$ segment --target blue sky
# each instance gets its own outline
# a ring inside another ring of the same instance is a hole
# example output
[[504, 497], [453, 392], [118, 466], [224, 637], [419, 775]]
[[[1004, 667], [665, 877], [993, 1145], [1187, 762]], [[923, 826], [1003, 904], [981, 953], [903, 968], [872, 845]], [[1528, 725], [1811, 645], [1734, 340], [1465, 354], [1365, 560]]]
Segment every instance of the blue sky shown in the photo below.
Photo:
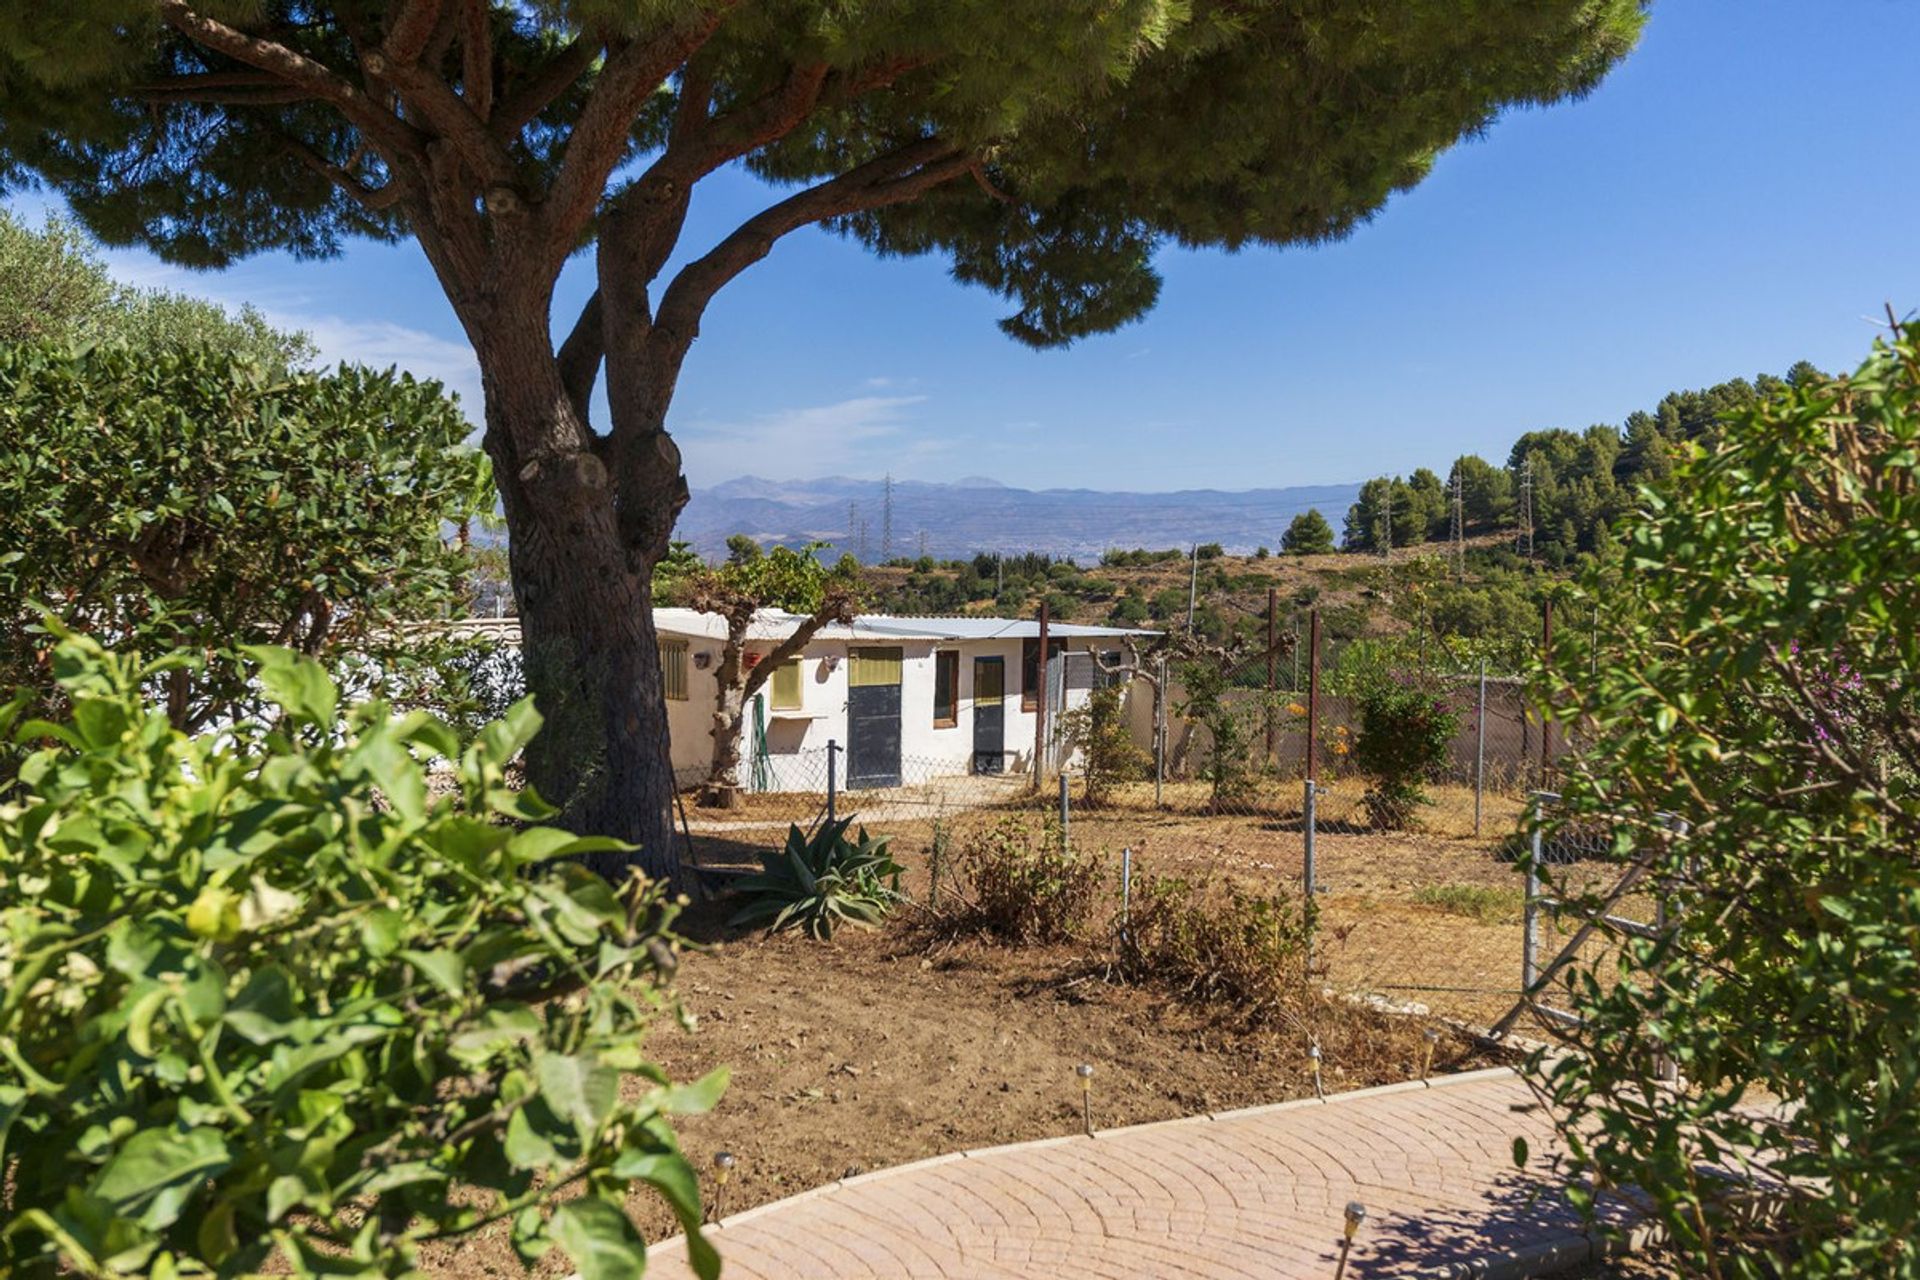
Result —
[[[1851, 367], [1866, 349], [1883, 306], [1920, 307], [1920, 245], [1911, 228], [1920, 200], [1920, 96], [1912, 92], [1920, 16], [1917, 0], [1657, 0], [1641, 48], [1589, 99], [1515, 114], [1441, 158], [1431, 178], [1344, 242], [1311, 250], [1165, 253], [1162, 303], [1146, 321], [1060, 352], [1032, 353], [999, 334], [1000, 299], [953, 284], [937, 259], [879, 261], [827, 233], [796, 234], [716, 300], [686, 370], [671, 420], [696, 487], [748, 472], [784, 480], [836, 473], [943, 480], [976, 473], [1027, 487], [1235, 489], [1344, 481], [1445, 462], [1463, 450], [1499, 459], [1522, 430], [1616, 421], [1667, 392], [1810, 359], [1827, 368]], [[331, 263], [257, 259], [218, 275], [187, 274], [130, 251], [110, 255], [123, 276], [259, 306], [278, 322], [310, 329], [328, 356], [400, 364], [459, 389], [477, 419], [478, 380], [463, 337], [417, 248], [359, 245]], [[751, 179], [728, 174], [698, 199], [688, 245], [715, 238], [765, 198]], [[589, 286], [582, 263], [563, 282], [555, 313], [568, 319]]]

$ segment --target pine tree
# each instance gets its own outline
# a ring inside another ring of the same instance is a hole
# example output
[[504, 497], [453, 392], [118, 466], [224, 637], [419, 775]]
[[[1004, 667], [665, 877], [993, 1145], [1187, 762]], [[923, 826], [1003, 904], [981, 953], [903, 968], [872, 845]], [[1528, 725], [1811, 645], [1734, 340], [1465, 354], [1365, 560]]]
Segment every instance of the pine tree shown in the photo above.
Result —
[[[1641, 0], [1269, 3], [922, 0], [859, 9], [806, 0], [775, 9], [716, 0], [581, 0], [561, 6], [488, 0], [73, 0], [0, 6], [0, 181], [42, 178], [111, 242], [142, 242], [173, 262], [214, 267], [263, 249], [323, 257], [352, 236], [417, 239], [476, 350], [486, 387], [485, 436], [510, 528], [526, 671], [548, 725], [527, 753], [529, 780], [566, 806], [567, 822], [634, 840], [657, 869], [665, 864], [672, 782], [649, 586], [689, 492], [666, 420], [679, 374], [712, 298], [790, 233], [826, 223], [882, 254], [943, 254], [956, 278], [1011, 300], [1003, 330], [1031, 346], [1056, 346], [1136, 320], [1158, 297], [1157, 246], [1315, 243], [1348, 233], [1428, 172], [1436, 154], [1510, 108], [1588, 92], [1632, 48], [1645, 18]], [[711, 246], [681, 244], [692, 192], [715, 174], [742, 167], [773, 182], [763, 206]], [[549, 312], [559, 271], [585, 247], [598, 286], [555, 349]], [[595, 426], [588, 412], [604, 375], [608, 422]]]

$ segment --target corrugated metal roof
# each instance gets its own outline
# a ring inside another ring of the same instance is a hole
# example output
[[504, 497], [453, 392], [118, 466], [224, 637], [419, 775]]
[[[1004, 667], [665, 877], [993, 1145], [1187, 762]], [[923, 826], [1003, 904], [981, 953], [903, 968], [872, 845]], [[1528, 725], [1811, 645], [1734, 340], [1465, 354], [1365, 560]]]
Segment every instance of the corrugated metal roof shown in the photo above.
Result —
[[[1038, 639], [1038, 620], [983, 617], [896, 616], [875, 614], [858, 616], [850, 626], [837, 624], [822, 628], [816, 638], [826, 640], [908, 640], [945, 641]], [[664, 633], [724, 641], [727, 625], [719, 615], [683, 608], [656, 608], [655, 627]], [[443, 629], [458, 634], [483, 635], [514, 646], [521, 641], [517, 618], [464, 619], [446, 624]], [[789, 636], [803, 616], [769, 609], [759, 611], [749, 629], [749, 641], [777, 642]], [[1091, 639], [1157, 635], [1147, 630], [1055, 623], [1048, 628], [1051, 639]]]

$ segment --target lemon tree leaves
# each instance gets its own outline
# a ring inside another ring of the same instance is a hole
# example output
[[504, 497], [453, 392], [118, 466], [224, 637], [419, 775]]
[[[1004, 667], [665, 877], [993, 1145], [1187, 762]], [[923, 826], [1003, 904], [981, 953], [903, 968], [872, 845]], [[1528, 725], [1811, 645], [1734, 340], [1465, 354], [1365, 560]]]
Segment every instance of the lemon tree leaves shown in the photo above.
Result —
[[[0, 810], [0, 1148], [10, 1173], [0, 1272], [63, 1266], [88, 1273], [237, 1274], [261, 1270], [275, 1249], [299, 1275], [394, 1276], [414, 1268], [414, 1245], [510, 1218], [515, 1246], [530, 1259], [559, 1242], [584, 1276], [638, 1276], [645, 1246], [620, 1209], [628, 1185], [653, 1187], [697, 1237], [700, 1192], [666, 1117], [712, 1105], [724, 1076], [676, 1087], [645, 1059], [640, 1036], [659, 1000], [657, 965], [672, 958], [674, 904], [659, 885], [611, 886], [567, 859], [616, 844], [520, 823], [541, 802], [506, 787], [502, 766], [540, 727], [530, 704], [470, 743], [425, 715], [394, 716], [381, 705], [347, 708], [317, 662], [282, 649], [251, 649], [277, 730], [263, 734], [189, 737], [143, 699], [157, 669], [67, 635], [55, 658], [76, 711], [62, 723], [12, 725], [22, 767]], [[452, 787], [427, 787], [430, 766], [450, 770]], [[703, 1240], [692, 1251], [706, 1275], [717, 1265]], [[623, 1072], [647, 1082], [623, 1099]], [[584, 1180], [587, 1198], [558, 1203]]]

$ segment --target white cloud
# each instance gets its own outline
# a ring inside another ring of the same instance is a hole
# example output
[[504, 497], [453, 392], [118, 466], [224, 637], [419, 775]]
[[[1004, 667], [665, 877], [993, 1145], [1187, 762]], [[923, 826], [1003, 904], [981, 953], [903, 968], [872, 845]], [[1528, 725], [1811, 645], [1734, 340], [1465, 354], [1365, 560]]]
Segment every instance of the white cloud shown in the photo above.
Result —
[[462, 339], [451, 339], [387, 320], [346, 318], [315, 307], [310, 296], [245, 265], [223, 275], [211, 275], [173, 266], [141, 253], [121, 250], [107, 252], [114, 278], [134, 287], [166, 290], [204, 298], [232, 311], [251, 304], [276, 328], [307, 332], [317, 347], [322, 368], [345, 362], [383, 368], [394, 366], [417, 377], [436, 380], [458, 395], [467, 418], [478, 426], [484, 416], [479, 369], [470, 345]]
[[263, 314], [277, 327], [306, 330], [319, 350], [321, 362], [328, 366], [344, 361], [384, 368], [391, 365], [420, 378], [435, 379], [457, 394], [468, 419], [478, 424], [483, 416], [480, 373], [473, 350], [467, 342], [451, 340], [417, 329], [381, 320], [352, 320], [334, 316], [316, 316], [262, 307]]
[[912, 408], [928, 398], [926, 396], [860, 396], [825, 405], [783, 409], [740, 421], [684, 420], [672, 425], [690, 481], [701, 486], [748, 473], [781, 479], [807, 479], [836, 474], [875, 474], [946, 449], [944, 441], [916, 439], [911, 435]]

